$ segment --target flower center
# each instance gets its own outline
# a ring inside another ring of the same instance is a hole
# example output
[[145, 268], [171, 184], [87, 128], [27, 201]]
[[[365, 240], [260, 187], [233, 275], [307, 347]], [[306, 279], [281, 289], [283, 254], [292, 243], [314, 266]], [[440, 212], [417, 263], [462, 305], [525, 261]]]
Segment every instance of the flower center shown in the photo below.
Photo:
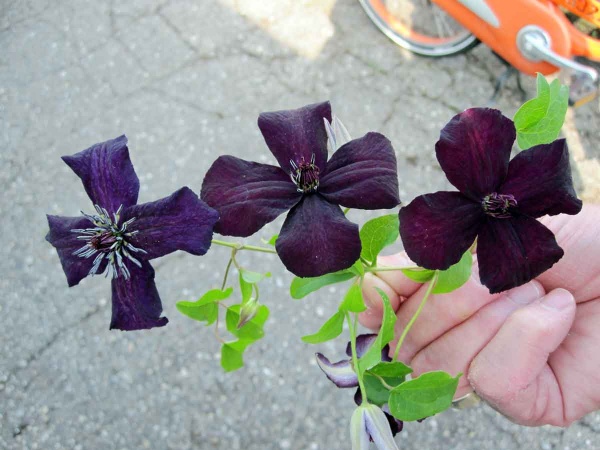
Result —
[[292, 180], [297, 187], [297, 192], [307, 193], [314, 192], [318, 189], [319, 183], [319, 169], [315, 164], [315, 155], [313, 152], [310, 162], [305, 161], [304, 156], [298, 164], [291, 159], [290, 162], [292, 169], [290, 176]]
[[139, 231], [129, 231], [128, 227], [134, 222], [135, 218], [130, 219], [119, 225], [122, 204], [112, 218], [106, 209], [94, 204], [97, 214], [91, 215], [81, 212], [94, 226], [89, 228], [81, 229], [73, 229], [69, 231], [79, 234], [76, 239], [84, 241], [85, 245], [71, 254], [85, 259], [95, 256], [89, 275], [96, 275], [102, 263], [105, 259], [113, 278], [123, 275], [126, 280], [130, 277], [130, 273], [124, 262], [125, 257], [141, 268], [141, 262], [132, 255], [132, 253], [147, 253], [142, 249], [133, 246], [127, 239], [134, 235]]
[[508, 218], [513, 217], [508, 210], [517, 206], [517, 201], [514, 196], [507, 194], [499, 194], [495, 192], [484, 197], [482, 201], [482, 205], [485, 213], [495, 218]]

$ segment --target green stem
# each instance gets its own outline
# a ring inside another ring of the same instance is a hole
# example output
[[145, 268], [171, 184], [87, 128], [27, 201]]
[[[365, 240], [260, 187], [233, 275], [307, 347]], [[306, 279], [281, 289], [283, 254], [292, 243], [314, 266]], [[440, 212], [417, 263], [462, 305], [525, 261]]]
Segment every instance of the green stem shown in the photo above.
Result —
[[415, 313], [406, 326], [396, 345], [393, 361], [397, 360], [400, 349], [409, 331], [419, 316], [435, 285], [437, 281], [438, 277], [438, 272], [436, 271], [433, 277], [429, 282], [427, 289], [421, 302]]
[[225, 288], [229, 272], [232, 264], [234, 260], [234, 255], [236, 251], [235, 247], [233, 250], [232, 248], [232, 254], [226, 267], [226, 269], [221, 288], [222, 292]]
[[382, 272], [389, 271], [410, 270], [417, 270], [421, 269], [422, 271], [422, 268], [415, 266], [403, 267], [385, 266], [379, 267], [375, 266], [373, 267], [366, 267], [364, 268], [365, 272]]
[[367, 396], [367, 392], [365, 388], [363, 380], [359, 370], [357, 353], [356, 346], [356, 331], [357, 321], [356, 314], [352, 323], [349, 312], [346, 312], [346, 318], [349, 327], [352, 356], [353, 366], [358, 379], [359, 387], [362, 395], [363, 405], [368, 405]]
[[230, 242], [214, 239], [213, 238], [212, 243], [214, 244], [236, 249], [239, 250], [246, 250], [267, 253], [276, 254], [276, 250], [269, 248], [256, 246]]

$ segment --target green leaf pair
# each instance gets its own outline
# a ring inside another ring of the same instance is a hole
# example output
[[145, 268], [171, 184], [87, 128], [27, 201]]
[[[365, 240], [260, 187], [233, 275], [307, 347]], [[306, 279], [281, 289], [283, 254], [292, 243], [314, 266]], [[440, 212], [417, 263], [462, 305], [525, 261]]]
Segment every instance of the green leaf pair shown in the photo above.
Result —
[[521, 106], [514, 116], [514, 121], [517, 134], [517, 141], [520, 148], [524, 150], [537, 145], [550, 143], [557, 138], [564, 122], [568, 106], [569, 90], [567, 86], [562, 85], [557, 78], [549, 84], [545, 77], [538, 73], [537, 78], [537, 97], [528, 101]]
[[227, 308], [226, 321], [226, 326], [228, 331], [238, 339], [230, 342], [224, 343], [221, 350], [221, 365], [227, 371], [232, 371], [243, 367], [243, 354], [247, 347], [258, 340], [264, 337], [264, 332], [263, 327], [269, 315], [269, 311], [266, 305], [260, 305], [257, 309], [256, 314], [241, 327], [237, 327], [240, 320], [240, 309], [242, 305], [237, 304]]
[[219, 302], [231, 296], [233, 289], [231, 288], [224, 289], [226, 290], [214, 289], [209, 291], [203, 295], [200, 299], [195, 302], [183, 301], [177, 302], [176, 307], [181, 313], [197, 321], [206, 322], [207, 327], [216, 321], [218, 316], [218, 302]]

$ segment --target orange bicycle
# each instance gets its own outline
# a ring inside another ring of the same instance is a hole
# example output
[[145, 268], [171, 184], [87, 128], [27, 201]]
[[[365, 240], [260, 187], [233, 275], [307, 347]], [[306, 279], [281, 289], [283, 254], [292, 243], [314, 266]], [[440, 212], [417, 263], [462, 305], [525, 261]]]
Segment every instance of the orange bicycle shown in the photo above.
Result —
[[390, 0], [359, 0], [371, 20], [394, 42], [416, 54], [433, 57], [454, 55], [469, 50], [482, 41], [513, 67], [528, 75], [539, 73], [547, 75], [564, 68], [572, 72], [571, 104], [579, 104], [594, 97], [598, 90], [598, 72], [588, 61], [600, 62], [600, 0]]

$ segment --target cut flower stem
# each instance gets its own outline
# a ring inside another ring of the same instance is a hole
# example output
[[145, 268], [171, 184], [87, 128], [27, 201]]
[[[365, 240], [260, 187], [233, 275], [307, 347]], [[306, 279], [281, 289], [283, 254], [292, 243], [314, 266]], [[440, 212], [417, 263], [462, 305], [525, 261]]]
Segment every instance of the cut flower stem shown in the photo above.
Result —
[[365, 388], [362, 375], [359, 370], [357, 352], [356, 346], [356, 342], [357, 318], [355, 313], [354, 316], [354, 321], [351, 320], [351, 316], [349, 312], [346, 312], [346, 321], [347, 319], [350, 335], [350, 339], [352, 354], [352, 362], [355, 372], [357, 376], [360, 390], [362, 394], [363, 403], [364, 405], [368, 404], [367, 396], [367, 392]]
[[395, 348], [393, 360], [397, 360], [400, 349], [408, 333], [415, 322], [419, 316], [425, 304], [430, 296], [433, 289], [438, 279], [438, 271], [436, 271], [433, 277], [429, 282], [427, 289], [420, 304], [415, 313], [406, 326], [403, 331], [397, 343]]
[[212, 241], [213, 244], [227, 247], [236, 249], [237, 250], [246, 250], [267, 253], [276, 254], [276, 250], [270, 248], [250, 245], [239, 243], [230, 242], [214, 239]]

